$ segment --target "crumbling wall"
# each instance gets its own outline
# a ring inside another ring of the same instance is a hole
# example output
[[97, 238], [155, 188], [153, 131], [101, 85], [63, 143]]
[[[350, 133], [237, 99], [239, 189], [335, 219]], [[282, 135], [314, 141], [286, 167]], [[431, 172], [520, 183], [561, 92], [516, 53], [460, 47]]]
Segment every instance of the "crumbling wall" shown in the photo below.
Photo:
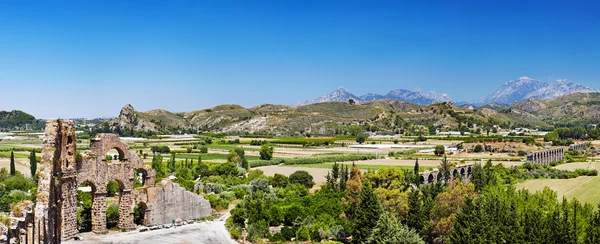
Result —
[[155, 225], [166, 224], [178, 219], [185, 220], [195, 219], [210, 216], [212, 212], [210, 204], [204, 197], [189, 191], [168, 179], [164, 179], [154, 187], [147, 188], [143, 191], [138, 191], [135, 199], [139, 202], [143, 202], [147, 205], [145, 220], [145, 225]]
[[[100, 134], [91, 140], [90, 151], [86, 153], [78, 161], [76, 147], [76, 137], [73, 122], [54, 119], [47, 122], [42, 151], [42, 159], [39, 165], [38, 184], [35, 207], [30, 202], [25, 213], [18, 213], [24, 217], [15, 218], [15, 222], [8, 233], [17, 243], [60, 243], [73, 238], [78, 234], [77, 225], [77, 186], [86, 184], [92, 187], [92, 231], [99, 233], [106, 233], [106, 206], [107, 184], [115, 179], [120, 185], [119, 206], [119, 228], [125, 230], [135, 229], [133, 210], [137, 202], [144, 203], [147, 213], [144, 222], [145, 226], [168, 223], [176, 219], [196, 219], [210, 215], [212, 211], [209, 202], [201, 196], [190, 192], [169, 180], [164, 180], [155, 187], [154, 171], [122, 142], [117, 134]], [[138, 168], [144, 175], [144, 187], [133, 190], [134, 174]], [[120, 155], [118, 160], [107, 162], [105, 156], [110, 149], [116, 149]]]

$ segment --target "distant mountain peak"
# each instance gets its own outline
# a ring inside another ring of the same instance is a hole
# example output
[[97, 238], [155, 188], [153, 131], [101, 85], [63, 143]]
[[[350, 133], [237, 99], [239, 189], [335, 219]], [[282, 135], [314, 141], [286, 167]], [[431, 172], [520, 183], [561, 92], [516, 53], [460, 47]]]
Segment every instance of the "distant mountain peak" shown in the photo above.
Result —
[[314, 99], [296, 103], [295, 106], [299, 106], [317, 103], [340, 101], [342, 102], [346, 102], [350, 99], [352, 99], [358, 103], [363, 103], [378, 100], [398, 100], [412, 103], [423, 104], [430, 104], [436, 102], [449, 101], [453, 101], [449, 95], [435, 92], [433, 91], [424, 91], [418, 87], [413, 91], [405, 89], [395, 89], [390, 91], [384, 95], [372, 93], [368, 93], [361, 96], [357, 96], [351, 93], [346, 88], [340, 87], [328, 95]]
[[510, 104], [517, 102], [524, 101], [530, 98], [546, 99], [552, 99], [557, 97], [579, 92], [583, 93], [598, 92], [598, 89], [594, 89], [578, 84], [570, 82], [565, 79], [561, 79], [550, 82], [546, 82], [534, 79], [527, 76], [522, 76], [515, 80], [508, 81], [491, 95], [482, 99], [481, 103], [487, 104], [487, 103]]

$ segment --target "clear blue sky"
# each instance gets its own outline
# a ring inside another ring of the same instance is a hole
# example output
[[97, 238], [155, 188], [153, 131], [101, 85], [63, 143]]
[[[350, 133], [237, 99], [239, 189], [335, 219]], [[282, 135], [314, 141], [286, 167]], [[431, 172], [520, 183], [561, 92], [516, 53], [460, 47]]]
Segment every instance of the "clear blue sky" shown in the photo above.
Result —
[[20, 109], [41, 118], [117, 116], [122, 105], [130, 103], [139, 111], [160, 108], [176, 111], [197, 110], [225, 103], [234, 103], [249, 107], [264, 103], [289, 104], [327, 94], [341, 85], [357, 95], [369, 92], [384, 93], [397, 88], [434, 90], [451, 94], [456, 100], [473, 100], [491, 93], [503, 83], [521, 76], [528, 76], [543, 80], [563, 79], [600, 88], [600, 6], [592, 1], [347, 1], [309, 1], [303, 0], [251, 1], [0, 1], [0, 83], [2, 88], [0, 110]]

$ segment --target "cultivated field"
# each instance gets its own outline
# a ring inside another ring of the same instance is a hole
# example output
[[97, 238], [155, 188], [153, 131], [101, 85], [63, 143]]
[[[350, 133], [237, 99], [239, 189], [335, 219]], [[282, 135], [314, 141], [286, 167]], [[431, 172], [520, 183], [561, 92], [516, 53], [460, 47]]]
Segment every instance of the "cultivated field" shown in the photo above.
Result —
[[[534, 192], [541, 190], [545, 187], [548, 187], [557, 192], [559, 198], [564, 197], [569, 198], [575, 198], [582, 202], [586, 202], [595, 205], [600, 204], [600, 199], [598, 196], [600, 193], [599, 186], [600, 188], [600, 176], [581, 176], [573, 179], [544, 179], [530, 180], [516, 184], [516, 189], [527, 189]], [[600, 162], [584, 162], [580, 163], [570, 163], [557, 166], [557, 168], [565, 170], [574, 170], [578, 168], [584, 168], [600, 170]]]

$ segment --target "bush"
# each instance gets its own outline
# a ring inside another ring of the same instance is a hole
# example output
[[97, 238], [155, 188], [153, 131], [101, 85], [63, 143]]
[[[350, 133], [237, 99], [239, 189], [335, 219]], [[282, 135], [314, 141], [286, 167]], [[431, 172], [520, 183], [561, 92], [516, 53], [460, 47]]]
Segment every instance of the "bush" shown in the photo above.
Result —
[[269, 229], [265, 221], [264, 220], [260, 220], [260, 221], [248, 225], [248, 238], [251, 242], [255, 242], [265, 237], [268, 233]]
[[445, 153], [445, 149], [443, 145], [438, 145], [435, 147], [434, 154], [437, 156], [441, 156]]
[[296, 232], [296, 240], [299, 241], [306, 241], [310, 240], [310, 234], [308, 228], [305, 226], [301, 226]]
[[481, 144], [477, 144], [474, 149], [474, 152], [483, 152], [483, 148]]
[[286, 226], [282, 228], [280, 233], [281, 233], [283, 237], [286, 241], [290, 241], [292, 238], [296, 237], [296, 231], [294, 231], [294, 229], [287, 226]]
[[268, 144], [263, 144], [261, 147], [260, 151], [259, 152], [261, 161], [262, 160], [271, 160], [273, 156], [274, 148]]
[[315, 183], [314, 183], [312, 175], [310, 175], [307, 171], [301, 170], [297, 171], [290, 175], [289, 179], [289, 183], [292, 184], [299, 184], [303, 185], [307, 188], [309, 189], [313, 187]]
[[289, 181], [289, 179], [287, 176], [280, 174], [276, 173], [273, 177], [270, 178], [270, 184], [274, 187], [286, 187]]
[[200, 152], [200, 153], [204, 154], [208, 153], [208, 148], [206, 146], [202, 146], [202, 148], [201, 146], [199, 150]]
[[518, 151], [518, 156], [522, 156], [520, 157], [525, 156], [528, 154], [524, 151], [522, 150], [521, 150]]

